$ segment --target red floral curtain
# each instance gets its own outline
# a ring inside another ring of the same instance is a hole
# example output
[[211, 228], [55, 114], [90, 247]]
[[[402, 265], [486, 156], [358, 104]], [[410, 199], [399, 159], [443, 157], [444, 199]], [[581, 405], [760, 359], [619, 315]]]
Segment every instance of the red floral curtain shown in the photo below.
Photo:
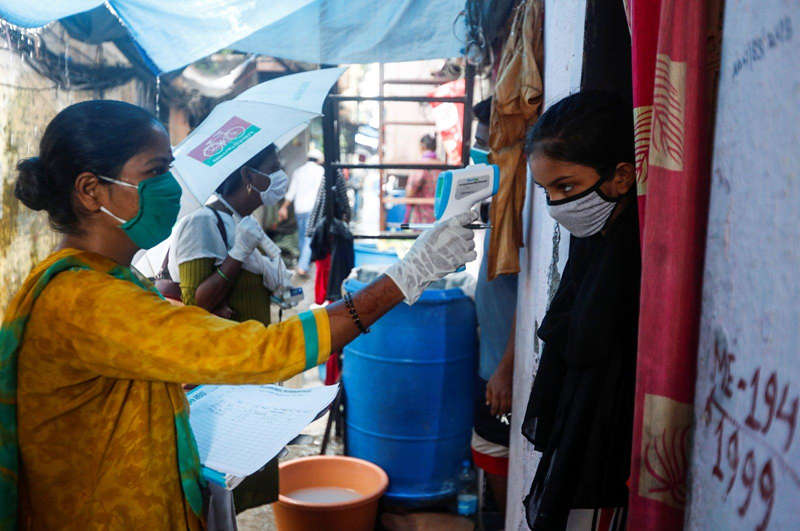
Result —
[[642, 283], [636, 393], [628, 528], [637, 530], [680, 529], [683, 523], [695, 377], [702, 274], [711, 162], [711, 136], [721, 33], [721, 0], [624, 0], [631, 28], [636, 156], [642, 242]]

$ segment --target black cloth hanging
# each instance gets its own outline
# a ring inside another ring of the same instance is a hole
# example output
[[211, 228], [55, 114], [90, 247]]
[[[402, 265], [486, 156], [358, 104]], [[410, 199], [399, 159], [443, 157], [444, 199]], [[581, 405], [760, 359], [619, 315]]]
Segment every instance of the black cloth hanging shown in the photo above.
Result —
[[[351, 207], [347, 195], [347, 184], [342, 174], [341, 170], [337, 170], [333, 186], [332, 205], [334, 218], [349, 221], [352, 217]], [[315, 205], [310, 214], [307, 226], [306, 233], [307, 237], [313, 237], [314, 232], [319, 223], [326, 215], [328, 204], [327, 186], [325, 185], [319, 188], [315, 202]]]
[[327, 300], [334, 301], [341, 299], [341, 285], [348, 276], [354, 266], [354, 238], [346, 223], [339, 219], [334, 219], [329, 222], [327, 217], [323, 217], [318, 223], [314, 231], [310, 244], [313, 260], [321, 260], [331, 253], [331, 263], [326, 294]]
[[[354, 265], [354, 241], [353, 236], [347, 225], [351, 216], [351, 209], [346, 193], [346, 183], [341, 172], [337, 170], [330, 197], [327, 191], [327, 182], [319, 190], [315, 206], [309, 219], [309, 228], [306, 232], [310, 238], [311, 258], [314, 261], [322, 260], [331, 254], [331, 264], [326, 293], [327, 300], [334, 301], [341, 299], [341, 285], [350, 273]], [[326, 213], [332, 213], [332, 218]]]
[[331, 237], [333, 241], [330, 270], [327, 288], [327, 300], [334, 301], [338, 300], [342, 298], [341, 287], [343, 282], [349, 275], [354, 266], [354, 241], [353, 236], [346, 223], [336, 218], [331, 224]]
[[330, 224], [327, 217], [323, 216], [314, 227], [310, 237], [311, 260], [314, 261], [322, 260], [330, 254], [332, 244], [330, 234]]
[[625, 506], [628, 495], [626, 484], [630, 468], [641, 262], [636, 200], [633, 196], [605, 231], [587, 238], [571, 238], [568, 260], [557, 291], [537, 333], [544, 346], [522, 427], [523, 434], [542, 454], [530, 491], [524, 502], [528, 524], [534, 530], [565, 529], [570, 509]]

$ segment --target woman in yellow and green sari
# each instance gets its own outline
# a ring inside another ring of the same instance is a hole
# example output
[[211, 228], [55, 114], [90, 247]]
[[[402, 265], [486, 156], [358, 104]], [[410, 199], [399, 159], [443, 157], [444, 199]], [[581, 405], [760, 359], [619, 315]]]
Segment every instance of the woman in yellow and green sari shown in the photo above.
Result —
[[129, 267], [136, 251], [154, 246], [168, 236], [179, 210], [180, 187], [168, 171], [172, 158], [167, 132], [147, 111], [122, 102], [92, 101], [69, 106], [52, 120], [41, 139], [39, 155], [19, 162], [15, 196], [31, 209], [47, 211], [53, 227], [65, 234], [59, 248], [32, 271], [4, 315], [0, 339], [0, 529], [110, 528], [115, 529], [198, 529], [203, 527], [203, 485], [196, 446], [188, 423], [188, 407], [180, 383], [267, 383], [281, 380], [322, 362], [399, 302], [413, 303], [428, 284], [475, 257], [471, 231], [460, 226], [472, 220], [468, 215], [439, 225], [422, 235], [402, 262], [392, 266], [383, 277], [346, 300], [268, 327], [253, 321], [234, 323], [195, 307], [176, 307], [164, 301], [149, 283]]

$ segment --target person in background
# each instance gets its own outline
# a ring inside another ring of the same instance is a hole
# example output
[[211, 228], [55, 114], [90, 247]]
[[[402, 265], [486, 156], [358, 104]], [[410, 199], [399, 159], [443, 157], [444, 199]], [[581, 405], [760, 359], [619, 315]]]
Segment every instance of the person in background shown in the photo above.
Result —
[[[406, 183], [406, 198], [411, 199], [417, 198], [430, 200], [422, 204], [409, 204], [406, 210], [405, 223], [433, 223], [435, 219], [433, 202], [435, 195], [437, 179], [439, 174], [439, 170], [418, 170], [411, 173]], [[427, 164], [443, 164], [437, 159], [436, 150], [436, 137], [426, 134], [420, 139], [421, 162]]]
[[[489, 489], [500, 512], [505, 513], [508, 472], [510, 424], [507, 415], [511, 410], [513, 377], [517, 288], [517, 274], [499, 275], [490, 282], [487, 277], [490, 230], [486, 230], [484, 239], [483, 256], [476, 285], [475, 300], [479, 331], [479, 368], [475, 398], [474, 426], [471, 444], [473, 459], [476, 466], [483, 470]], [[488, 145], [491, 98], [479, 102], [472, 110], [478, 121], [471, 156], [475, 163], [486, 162], [486, 155], [490, 149]]]
[[[199, 306], [222, 317], [240, 322], [254, 320], [266, 326], [271, 322], [271, 295], [289, 287], [290, 275], [277, 251], [277, 258], [270, 259], [254, 246], [275, 245], [263, 233], [260, 226], [251, 215], [258, 207], [275, 205], [283, 198], [288, 186], [288, 178], [281, 168], [276, 147], [271, 144], [234, 171], [216, 190], [217, 199], [208, 206], [198, 209], [178, 222], [174, 231], [169, 251], [170, 277], [180, 283], [183, 304]], [[277, 501], [278, 492], [278, 464], [275, 458], [231, 491], [211, 485], [210, 509], [208, 523], [209, 529], [216, 531], [236, 529], [236, 512]]]
[[289, 286], [289, 274], [280, 257], [273, 259], [248, 247], [239, 249], [243, 242], [237, 240], [237, 235], [247, 233], [247, 243], [269, 241], [251, 215], [258, 207], [274, 205], [281, 200], [288, 186], [288, 178], [281, 168], [276, 148], [272, 143], [231, 174], [216, 190], [216, 200], [206, 207], [198, 209], [178, 222], [173, 234], [169, 252], [170, 275], [181, 287], [182, 299], [185, 304], [196, 305], [225, 317], [239, 321], [254, 319], [266, 325], [270, 324], [270, 298], [273, 293]]
[[[51, 225], [64, 236], [56, 251], [33, 269], [4, 312], [0, 339], [0, 526], [5, 529], [99, 529], [197, 530], [205, 528], [204, 488], [199, 455], [189, 422], [188, 403], [181, 384], [264, 384], [281, 381], [326, 361], [331, 352], [341, 349], [403, 300], [413, 305], [428, 285], [476, 258], [470, 212], [441, 223], [422, 234], [401, 261], [390, 265], [385, 275], [345, 299], [267, 327], [255, 320], [239, 323], [220, 318], [198, 307], [172, 305], [164, 300], [149, 281], [130, 267], [132, 259], [142, 249], [151, 249], [168, 237], [180, 211], [181, 186], [169, 171], [173, 158], [167, 131], [147, 110], [123, 102], [100, 100], [77, 103], [61, 111], [45, 128], [37, 155], [18, 162], [15, 197], [33, 211], [47, 211]], [[234, 231], [235, 250], [219, 268], [226, 276], [248, 260], [259, 236], [249, 223], [239, 223]]]
[[308, 272], [310, 267], [311, 255], [310, 240], [307, 236], [307, 227], [309, 218], [317, 197], [318, 191], [324, 177], [324, 169], [321, 165], [324, 155], [318, 150], [313, 148], [308, 151], [308, 160], [294, 171], [286, 196], [278, 212], [278, 218], [281, 222], [289, 217], [288, 205], [293, 204], [297, 224], [298, 242], [300, 253], [296, 270], [297, 275], [303, 279], [308, 278]]
[[634, 400], [641, 264], [634, 163], [632, 104], [610, 92], [582, 91], [552, 105], [528, 131], [525, 147], [530, 173], [536, 185], [545, 191], [550, 216], [571, 234], [568, 258], [557, 289], [536, 335], [544, 344], [521, 431], [542, 454], [525, 505], [528, 525], [534, 530], [590, 529], [589, 521], [602, 524], [591, 529], [624, 529], [628, 496]]

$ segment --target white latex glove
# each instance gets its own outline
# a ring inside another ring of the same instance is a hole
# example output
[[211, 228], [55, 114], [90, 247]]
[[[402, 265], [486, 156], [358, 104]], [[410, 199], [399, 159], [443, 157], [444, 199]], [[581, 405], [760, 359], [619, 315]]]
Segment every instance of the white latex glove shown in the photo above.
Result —
[[250, 216], [245, 216], [237, 225], [235, 231], [235, 238], [233, 246], [227, 255], [234, 259], [243, 262], [251, 255], [253, 251], [266, 236], [258, 222]]
[[291, 286], [292, 273], [286, 267], [283, 261], [280, 257], [273, 260], [263, 254], [257, 249], [243, 262], [243, 269], [262, 276], [262, 285], [275, 294]]
[[269, 290], [275, 293], [291, 287], [291, 281], [292, 273], [286, 268], [285, 264], [279, 255], [276, 259], [272, 259], [259, 253], [262, 261], [262, 273], [263, 285]]
[[269, 258], [273, 260], [281, 257], [281, 249], [264, 233], [262, 238], [257, 247], [262, 250]]
[[260, 192], [262, 203], [266, 206], [271, 206], [277, 204], [285, 195], [288, 189], [289, 183], [289, 179], [286, 173], [282, 169], [267, 175], [270, 180], [270, 184], [266, 191]]
[[410, 305], [416, 302], [426, 287], [432, 282], [440, 279], [477, 258], [474, 241], [474, 231], [463, 226], [477, 220], [477, 213], [470, 211], [435, 225], [420, 236], [402, 260], [389, 267], [386, 273], [396, 284], [405, 296], [406, 302]]

